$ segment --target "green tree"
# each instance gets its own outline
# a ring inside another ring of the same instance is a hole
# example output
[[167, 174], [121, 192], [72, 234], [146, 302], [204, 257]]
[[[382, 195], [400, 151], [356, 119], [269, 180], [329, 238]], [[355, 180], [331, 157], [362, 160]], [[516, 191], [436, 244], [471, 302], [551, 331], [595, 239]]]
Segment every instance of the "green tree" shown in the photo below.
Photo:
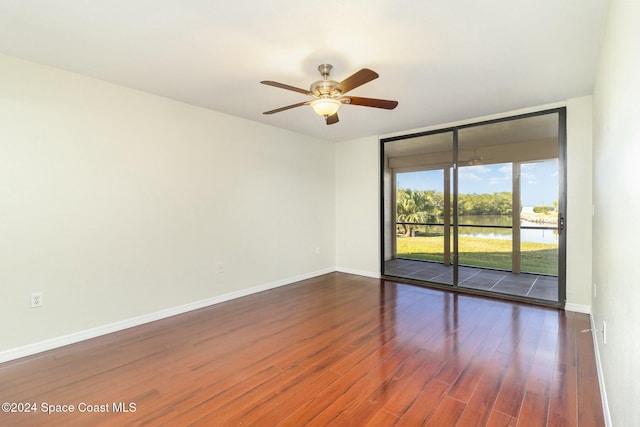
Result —
[[510, 215], [512, 212], [512, 196], [510, 192], [498, 192], [496, 193], [487, 193], [479, 194], [475, 193], [467, 194], [460, 194], [458, 197], [458, 211], [459, 215]]
[[[438, 219], [438, 214], [442, 215], [442, 205], [443, 207], [442, 197], [438, 198], [437, 192], [406, 189], [398, 189], [396, 196], [396, 212], [397, 222], [402, 223], [421, 223], [434, 222]], [[417, 229], [418, 225], [406, 224], [400, 224], [403, 236], [410, 236], [412, 231]]]

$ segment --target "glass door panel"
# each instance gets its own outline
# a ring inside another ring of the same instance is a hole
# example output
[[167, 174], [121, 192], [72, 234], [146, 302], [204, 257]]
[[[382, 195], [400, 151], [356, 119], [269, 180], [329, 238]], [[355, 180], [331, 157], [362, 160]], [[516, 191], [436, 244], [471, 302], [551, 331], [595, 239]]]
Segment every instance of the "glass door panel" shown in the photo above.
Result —
[[453, 281], [451, 234], [451, 173], [453, 162], [453, 139], [451, 131], [417, 135], [410, 138], [387, 142], [383, 146], [383, 189], [384, 209], [383, 274], [434, 283], [452, 285]]
[[558, 189], [559, 117], [557, 113], [529, 116], [471, 126], [458, 130], [458, 192], [459, 286], [478, 290], [511, 295], [515, 297], [558, 301], [558, 246], [541, 241], [543, 237], [552, 239], [553, 227], [536, 223], [550, 221], [553, 216], [557, 219]]
[[511, 270], [512, 258], [512, 191], [511, 164], [481, 165], [471, 165], [463, 166], [459, 162], [458, 177], [458, 240], [458, 261], [460, 266], [469, 266], [503, 270]]
[[538, 276], [535, 286], [529, 291], [529, 297], [547, 300], [557, 300], [559, 265], [559, 244], [560, 236], [558, 232], [559, 204], [558, 180], [559, 172], [558, 159], [553, 159], [521, 164], [521, 189], [522, 207], [520, 216], [521, 272]]
[[396, 216], [397, 220], [396, 241], [396, 256], [400, 258], [444, 263], [444, 193], [443, 189], [444, 177], [444, 170], [432, 170], [430, 171], [404, 172], [396, 174]]

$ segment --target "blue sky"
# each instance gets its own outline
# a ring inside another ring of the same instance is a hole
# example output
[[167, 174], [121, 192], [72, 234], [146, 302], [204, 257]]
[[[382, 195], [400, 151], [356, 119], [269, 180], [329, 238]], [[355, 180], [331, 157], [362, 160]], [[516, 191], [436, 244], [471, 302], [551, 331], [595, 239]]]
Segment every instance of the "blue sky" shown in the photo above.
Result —
[[[554, 200], [558, 200], [558, 164], [557, 160], [521, 164], [521, 199], [524, 206], [553, 205]], [[459, 194], [476, 193], [512, 192], [512, 168], [510, 163], [459, 167]], [[397, 174], [397, 182], [398, 188], [422, 190], [432, 189], [443, 192], [443, 174], [441, 170], [432, 171], [401, 173]]]

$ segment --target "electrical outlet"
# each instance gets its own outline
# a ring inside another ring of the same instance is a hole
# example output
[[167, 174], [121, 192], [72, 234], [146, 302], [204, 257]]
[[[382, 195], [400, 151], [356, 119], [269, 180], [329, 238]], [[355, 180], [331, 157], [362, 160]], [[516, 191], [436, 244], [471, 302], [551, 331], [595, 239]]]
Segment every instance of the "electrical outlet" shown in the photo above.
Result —
[[32, 308], [41, 307], [43, 304], [43, 293], [41, 292], [33, 292], [35, 293], [31, 293], [30, 300], [30, 307]]
[[603, 324], [602, 328], [603, 340], [603, 344], [606, 344], [607, 340], [607, 334], [606, 321], [603, 321], [602, 324]]
[[318, 255], [319, 255], [321, 251], [320, 252], [320, 248], [318, 245], [315, 249], [315, 254]]
[[217, 273], [223, 273], [224, 271], [224, 267], [223, 263], [218, 263], [217, 266]]

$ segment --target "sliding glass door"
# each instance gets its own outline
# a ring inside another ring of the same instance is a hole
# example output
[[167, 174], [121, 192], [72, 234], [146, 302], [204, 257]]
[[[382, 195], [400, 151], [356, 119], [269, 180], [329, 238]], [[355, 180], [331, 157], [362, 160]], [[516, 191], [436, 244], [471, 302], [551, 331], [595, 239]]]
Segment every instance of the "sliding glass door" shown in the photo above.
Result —
[[564, 180], [564, 108], [527, 115], [386, 139], [381, 144], [383, 240], [383, 275], [463, 289], [472, 292], [498, 294], [516, 299], [533, 300], [561, 306], [564, 301]]
[[382, 173], [384, 177], [384, 232], [385, 274], [417, 280], [453, 286], [454, 278], [452, 247], [453, 242], [451, 225], [452, 189], [453, 139], [453, 132], [438, 132], [401, 139], [389, 145], [383, 145], [384, 159]]

